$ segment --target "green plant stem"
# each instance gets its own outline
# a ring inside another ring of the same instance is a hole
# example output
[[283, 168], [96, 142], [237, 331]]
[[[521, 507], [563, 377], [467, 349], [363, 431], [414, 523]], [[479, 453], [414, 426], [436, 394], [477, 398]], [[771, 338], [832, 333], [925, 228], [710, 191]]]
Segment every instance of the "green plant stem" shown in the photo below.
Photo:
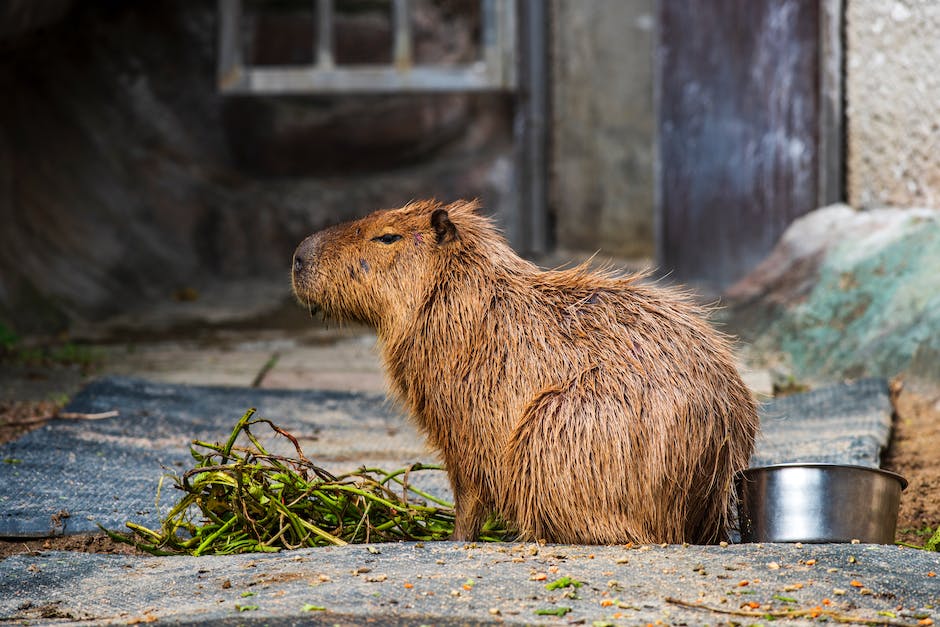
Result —
[[228, 458], [239, 434], [245, 429], [249, 421], [256, 411], [256, 408], [249, 408], [236, 425], [236, 426], [222, 450], [222, 463], [224, 464], [228, 463]]
[[237, 522], [238, 518], [234, 515], [214, 532], [207, 537], [193, 552], [193, 556], [198, 556], [202, 554], [205, 549], [211, 545], [213, 541], [230, 528]]

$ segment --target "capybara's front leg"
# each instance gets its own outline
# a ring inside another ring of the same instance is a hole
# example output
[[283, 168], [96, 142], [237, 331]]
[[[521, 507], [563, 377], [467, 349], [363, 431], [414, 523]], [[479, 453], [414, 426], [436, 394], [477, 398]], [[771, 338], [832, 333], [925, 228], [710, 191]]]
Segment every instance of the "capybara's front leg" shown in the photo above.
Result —
[[483, 503], [477, 494], [470, 492], [458, 492], [455, 488], [455, 527], [451, 539], [457, 541], [473, 541], [477, 539], [482, 528], [487, 513]]

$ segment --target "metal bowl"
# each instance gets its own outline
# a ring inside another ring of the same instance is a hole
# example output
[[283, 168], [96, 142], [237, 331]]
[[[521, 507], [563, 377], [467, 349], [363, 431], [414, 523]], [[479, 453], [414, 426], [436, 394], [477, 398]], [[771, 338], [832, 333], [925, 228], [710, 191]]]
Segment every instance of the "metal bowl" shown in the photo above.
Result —
[[907, 481], [898, 474], [868, 467], [819, 463], [794, 463], [750, 468], [739, 474], [739, 517], [742, 542], [804, 542], [811, 543], [860, 541], [866, 543], [893, 544], [901, 491], [907, 486]]

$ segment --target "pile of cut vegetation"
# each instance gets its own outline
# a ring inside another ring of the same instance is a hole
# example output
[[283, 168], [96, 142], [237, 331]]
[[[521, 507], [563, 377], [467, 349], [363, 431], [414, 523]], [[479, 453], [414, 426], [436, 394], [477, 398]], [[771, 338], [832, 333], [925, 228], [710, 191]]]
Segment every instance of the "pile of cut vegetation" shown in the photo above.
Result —
[[[131, 522], [125, 524], [134, 534], [126, 534], [105, 530], [112, 538], [156, 555], [185, 554], [195, 555], [277, 551], [284, 549], [356, 543], [446, 539], [453, 532], [455, 515], [453, 505], [414, 486], [410, 480], [418, 472], [443, 472], [442, 466], [418, 464], [390, 472], [366, 467], [337, 477], [307, 459], [294, 436], [267, 419], [256, 416], [252, 408], [239, 420], [224, 445], [194, 441], [190, 449], [196, 465], [182, 474], [166, 476], [183, 495], [164, 518], [159, 529], [153, 529]], [[287, 438], [296, 452], [296, 458], [270, 453], [252, 429], [265, 428], [271, 437]], [[480, 539], [500, 541], [507, 532], [497, 520], [488, 522]]]

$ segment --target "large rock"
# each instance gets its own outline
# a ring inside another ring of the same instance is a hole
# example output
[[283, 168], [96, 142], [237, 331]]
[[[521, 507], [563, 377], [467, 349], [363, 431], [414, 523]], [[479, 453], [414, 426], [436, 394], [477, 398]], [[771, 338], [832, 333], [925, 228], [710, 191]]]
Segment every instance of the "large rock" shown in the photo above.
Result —
[[793, 223], [765, 262], [727, 292], [729, 328], [740, 335], [755, 361], [775, 366], [795, 378], [820, 380], [904, 374], [912, 377], [940, 383], [940, 211], [924, 209], [883, 209], [860, 212], [841, 204], [815, 211]]

